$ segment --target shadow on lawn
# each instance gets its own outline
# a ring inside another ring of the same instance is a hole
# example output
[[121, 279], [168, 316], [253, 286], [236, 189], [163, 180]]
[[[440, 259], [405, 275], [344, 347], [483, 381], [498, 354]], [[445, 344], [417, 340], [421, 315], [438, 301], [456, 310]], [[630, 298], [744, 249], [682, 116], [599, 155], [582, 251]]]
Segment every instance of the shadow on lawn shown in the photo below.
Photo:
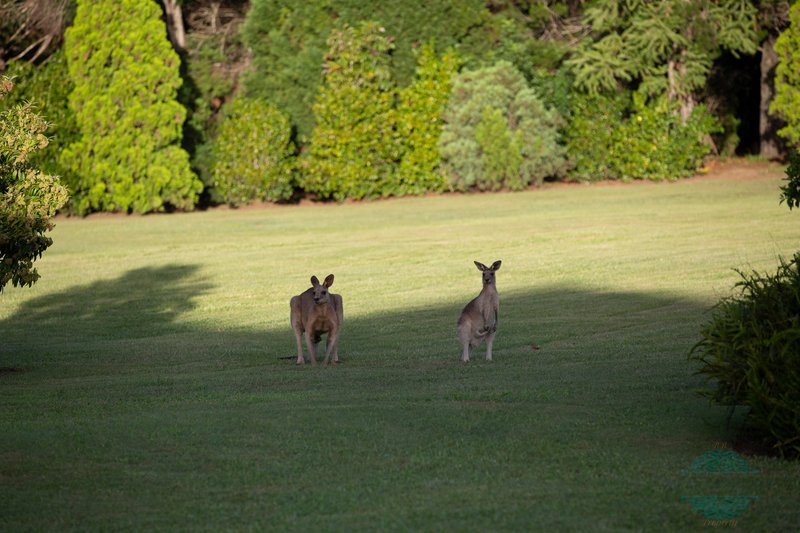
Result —
[[[297, 354], [294, 337], [289, 325], [288, 295], [264, 295], [286, 301], [286, 327], [233, 330], [219, 327], [212, 318], [202, 323], [181, 322], [176, 319], [195, 307], [194, 299], [210, 291], [213, 284], [199, 276], [197, 265], [172, 265], [131, 270], [120, 277], [81, 285], [26, 301], [15, 314], [0, 323], [0, 367], [14, 364], [19, 355], [58, 351], [81, 353], [82, 349], [120, 357], [133, 341], [141, 351], [152, 341], [152, 350], [175, 353], [198, 352], [198, 357], [224, 356], [229, 363], [241, 358], [243, 364], [293, 364], [283, 359]], [[690, 299], [643, 293], [583, 291], [560, 286], [505, 293], [501, 286], [501, 323], [495, 346], [496, 359], [515, 354], [532, 354], [538, 345], [543, 354], [556, 347], [571, 360], [584, 360], [600, 352], [685, 353], [697, 338], [708, 307]], [[340, 344], [341, 360], [361, 365], [381, 361], [386, 362], [440, 359], [458, 361], [460, 350], [456, 336], [456, 322], [464, 301], [359, 316], [359, 302], [349, 299], [345, 286], [341, 289], [345, 302], [345, 323]], [[482, 361], [485, 352], [481, 345], [472, 357]], [[676, 337], [664, 332], [674, 331]]]
[[[577, 359], [592, 358], [603, 352], [679, 353], [683, 356], [699, 337], [700, 326], [706, 319], [709, 305], [687, 298], [677, 298], [659, 294], [593, 291], [583, 291], [561, 286], [503, 293], [501, 285], [500, 327], [494, 349], [497, 360], [504, 352], [532, 354], [539, 347], [542, 353], [557, 345], [562, 352], [573, 355]], [[430, 307], [375, 314], [368, 317], [348, 321], [347, 310], [356, 307], [355, 302], [348, 302], [345, 295], [345, 327], [343, 331], [340, 352], [346, 356], [351, 351], [368, 358], [370, 353], [362, 353], [362, 345], [385, 345], [384, 355], [413, 356], [421, 351], [443, 354], [457, 361], [461, 351], [456, 335], [456, 321], [465, 302], [445, 303]], [[484, 348], [481, 344], [472, 358], [484, 359]], [[287, 324], [286, 337], [292, 337]]]
[[55, 341], [61, 344], [78, 344], [106, 340], [151, 337], [176, 330], [175, 321], [180, 315], [194, 307], [193, 299], [209, 290], [212, 284], [198, 278], [198, 267], [194, 265], [170, 265], [159, 267], [149, 267], [132, 270], [115, 279], [96, 281], [90, 284], [72, 287], [62, 292], [44, 295], [24, 302], [16, 313], [0, 323], [0, 354], [7, 352], [34, 351], [40, 346], [52, 345]]

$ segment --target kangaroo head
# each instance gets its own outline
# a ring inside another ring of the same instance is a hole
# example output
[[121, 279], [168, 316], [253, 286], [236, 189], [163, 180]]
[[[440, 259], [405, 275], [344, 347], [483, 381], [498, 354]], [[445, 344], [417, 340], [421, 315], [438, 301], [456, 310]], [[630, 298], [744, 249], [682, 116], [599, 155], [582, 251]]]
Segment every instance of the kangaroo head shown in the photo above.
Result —
[[329, 295], [328, 288], [333, 284], [334, 278], [334, 274], [329, 274], [325, 279], [323, 283], [321, 284], [316, 276], [312, 276], [311, 280], [313, 292], [313, 299], [316, 304], [323, 304], [329, 302]]
[[495, 272], [499, 269], [501, 265], [501, 261], [499, 260], [493, 263], [491, 267], [488, 267], [477, 261], [473, 261], [477, 267], [482, 273], [482, 280], [484, 286], [489, 285], [493, 285], [495, 282]]

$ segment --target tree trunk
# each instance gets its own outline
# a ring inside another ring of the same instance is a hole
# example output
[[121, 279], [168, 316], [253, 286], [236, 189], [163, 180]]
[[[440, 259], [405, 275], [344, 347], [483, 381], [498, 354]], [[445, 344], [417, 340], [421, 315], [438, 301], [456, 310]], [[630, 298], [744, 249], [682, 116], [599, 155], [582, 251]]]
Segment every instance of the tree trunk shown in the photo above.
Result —
[[176, 49], [180, 51], [185, 50], [186, 45], [185, 38], [185, 32], [182, 15], [182, 11], [179, 0], [163, 0], [169, 37]]
[[761, 50], [760, 75], [760, 114], [759, 118], [760, 156], [772, 160], [785, 158], [786, 146], [784, 141], [778, 136], [777, 131], [785, 126], [785, 122], [769, 113], [769, 108], [775, 96], [775, 69], [779, 61], [778, 56], [774, 49], [774, 45], [777, 38], [777, 34], [770, 32], [766, 40], [762, 43]]

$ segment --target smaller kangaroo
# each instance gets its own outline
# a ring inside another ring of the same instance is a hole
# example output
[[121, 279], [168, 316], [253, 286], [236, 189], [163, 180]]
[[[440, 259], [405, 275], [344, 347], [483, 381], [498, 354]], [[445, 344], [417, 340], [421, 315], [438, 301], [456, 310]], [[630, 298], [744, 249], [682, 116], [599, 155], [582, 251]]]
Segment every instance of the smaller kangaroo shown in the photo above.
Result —
[[328, 291], [334, 280], [334, 274], [329, 274], [321, 285], [316, 275], [310, 278], [312, 287], [300, 294], [291, 298], [290, 305], [290, 321], [296, 337], [298, 354], [296, 364], [300, 365], [305, 363], [302, 345], [302, 338], [304, 334], [312, 365], [316, 364], [317, 347], [323, 334], [327, 334], [326, 347], [326, 354], [323, 364], [327, 365], [332, 355], [334, 364], [338, 364], [338, 340], [343, 322], [343, 305], [341, 296]]
[[486, 361], [492, 361], [492, 346], [497, 330], [499, 315], [499, 296], [496, 288], [495, 273], [501, 267], [501, 260], [493, 262], [492, 267], [487, 267], [478, 261], [473, 262], [482, 273], [482, 279], [483, 287], [479, 295], [465, 306], [458, 321], [458, 336], [463, 347], [462, 362], [468, 362], [471, 350], [485, 339], [486, 343]]

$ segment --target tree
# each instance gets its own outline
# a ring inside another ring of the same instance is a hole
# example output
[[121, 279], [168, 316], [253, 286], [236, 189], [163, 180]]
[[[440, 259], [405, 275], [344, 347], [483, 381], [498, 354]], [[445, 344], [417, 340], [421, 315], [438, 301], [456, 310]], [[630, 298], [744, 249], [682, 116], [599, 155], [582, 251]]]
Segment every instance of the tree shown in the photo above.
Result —
[[324, 80], [313, 106], [316, 121], [303, 166], [302, 188], [323, 198], [370, 198], [393, 193], [388, 186], [392, 180], [393, 166], [399, 159], [398, 145], [394, 129], [395, 119], [395, 89], [389, 66], [389, 53], [393, 47], [391, 40], [386, 36], [384, 28], [373, 22], [363, 22], [356, 27], [345, 26], [330, 33], [324, 69]]
[[180, 146], [186, 110], [175, 99], [181, 83], [178, 56], [167, 39], [161, 10], [157, 3], [134, 0], [79, 0], [74, 25], [66, 31], [65, 46], [70, 78], [76, 87], [69, 98], [82, 137], [63, 151], [62, 161], [77, 177], [75, 209], [80, 213], [97, 210], [147, 213], [168, 208], [192, 209], [203, 186], [190, 169], [188, 154]]
[[184, 50], [186, 47], [186, 36], [184, 27], [181, 0], [162, 0], [167, 24], [168, 33], [171, 41], [176, 50]]
[[445, 190], [447, 183], [439, 169], [440, 159], [438, 145], [443, 125], [442, 115], [447, 104], [460, 61], [452, 50], [446, 51], [441, 57], [436, 55], [434, 46], [430, 43], [421, 47], [418, 52], [417, 75], [410, 85], [399, 90], [398, 97], [397, 128], [401, 154], [401, 159], [397, 173], [397, 194], [418, 194], [427, 192]]
[[565, 152], [558, 142], [558, 129], [563, 120], [555, 110], [545, 107], [538, 95], [530, 88], [521, 73], [508, 62], [501, 61], [491, 67], [463, 72], [456, 77], [447, 108], [443, 116], [445, 123], [439, 143], [443, 170], [452, 189], [459, 190], [477, 189], [482, 190], [521, 189], [533, 183], [538, 184], [546, 177], [560, 177], [565, 171]]
[[45, 173], [59, 175], [62, 184], [72, 191], [73, 187], [69, 175], [59, 161], [60, 155], [64, 148], [78, 139], [78, 133], [74, 115], [69, 107], [68, 100], [73, 87], [69, 79], [66, 59], [62, 50], [58, 50], [37, 66], [25, 61], [11, 61], [6, 72], [7, 76], [15, 80], [14, 91], [6, 96], [0, 104], [0, 110], [9, 109], [18, 104], [34, 102], [39, 113], [46, 117], [50, 124], [47, 131], [49, 143], [46, 148], [31, 155], [31, 163]]
[[575, 74], [577, 87], [593, 94], [616, 91], [621, 84], [636, 83], [645, 95], [654, 97], [664, 95], [671, 101], [679, 102], [681, 119], [687, 120], [696, 104], [695, 93], [704, 86], [713, 61], [724, 49], [736, 56], [741, 53], [754, 54], [757, 50], [756, 9], [748, 0], [660, 0], [651, 2], [643, 0], [600, 0], [585, 11], [585, 22], [595, 35], [595, 39], [586, 39], [577, 48], [567, 64]]
[[786, 120], [787, 124], [778, 133], [785, 138], [794, 149], [800, 148], [800, 89], [800, 4], [795, 4], [792, 8], [790, 14], [790, 26], [780, 35], [774, 46], [779, 58], [779, 62], [776, 68], [776, 77], [775, 81], [776, 93], [770, 108], [772, 112]]
[[273, 106], [261, 100], [240, 97], [225, 107], [224, 116], [214, 147], [214, 163], [212, 168], [213, 194], [226, 203], [236, 205], [257, 199], [269, 201], [287, 200], [293, 193], [293, 183], [292, 170], [294, 146], [290, 139], [291, 131], [287, 117]]
[[775, 97], [775, 71], [780, 59], [775, 49], [775, 44], [781, 32], [785, 30], [789, 23], [790, 2], [786, 0], [762, 0], [757, 3], [759, 9], [758, 16], [760, 29], [765, 35], [760, 46], [761, 55], [760, 66], [759, 146], [760, 155], [769, 159], [779, 159], [785, 154], [786, 148], [778, 132], [786, 123], [777, 115], [770, 113], [770, 106]]
[[392, 2], [365, 2], [361, 0], [310, 0], [299, 2], [292, 0], [253, 0], [243, 31], [243, 39], [253, 53], [253, 68], [245, 80], [246, 94], [266, 99], [289, 114], [293, 125], [297, 127], [300, 144], [306, 143], [315, 123], [311, 110], [322, 81], [320, 68], [327, 50], [327, 40], [333, 29], [348, 25], [355, 27], [363, 20], [377, 21], [393, 39], [394, 47], [387, 65], [393, 79], [403, 88], [414, 78], [416, 62], [414, 50], [419, 44], [433, 41], [439, 54], [452, 46], [467, 63], [474, 66], [503, 52], [504, 38], [516, 21], [510, 18], [502, 20], [494, 15], [483, 0], [408, 0]]
[[[48, 140], [45, 135], [48, 123], [36, 113], [31, 103], [17, 105], [0, 113], [0, 293], [9, 281], [15, 286], [32, 286], [40, 277], [33, 264], [54, 241], [45, 234], [54, 227], [52, 220], [58, 209], [63, 206], [69, 196], [66, 189], [61, 186], [57, 177], [44, 174], [30, 164], [30, 155], [47, 146]], [[9, 78], [3, 77], [0, 81], [0, 100], [13, 89], [13, 84]]]
[[785, 202], [790, 210], [796, 207], [800, 207], [800, 154], [793, 152], [789, 158], [789, 164], [786, 170], [787, 177], [785, 185], [781, 186], [781, 194], [780, 199], [781, 203]]

